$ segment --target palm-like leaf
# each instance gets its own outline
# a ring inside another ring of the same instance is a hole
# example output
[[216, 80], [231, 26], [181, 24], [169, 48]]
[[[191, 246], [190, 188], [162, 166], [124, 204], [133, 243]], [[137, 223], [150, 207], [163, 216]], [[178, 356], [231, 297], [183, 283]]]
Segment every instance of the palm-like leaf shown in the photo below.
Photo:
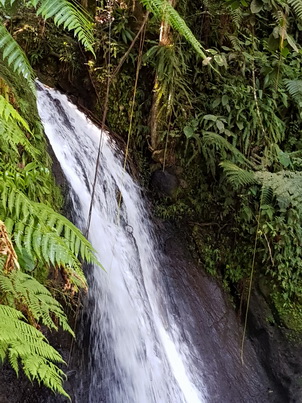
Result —
[[60, 354], [52, 347], [48, 344], [46, 339], [40, 331], [25, 322], [25, 317], [20, 311], [8, 306], [0, 305], [0, 321], [1, 325], [0, 340], [0, 360], [2, 361], [7, 357], [14, 370], [18, 375], [19, 364], [20, 362], [26, 375], [32, 380], [36, 380], [44, 384], [55, 392], [58, 392], [68, 397], [62, 386], [64, 372], [54, 363], [64, 363]]
[[174, 8], [167, 0], [140, 0], [143, 5], [158, 18], [164, 20], [169, 24], [187, 40], [198, 54], [205, 60], [206, 57], [204, 50], [200, 43], [196, 38], [184, 20]]
[[[61, 305], [46, 288], [31, 276], [18, 269], [32, 270], [36, 267], [49, 268], [55, 266], [60, 269], [68, 287], [73, 285], [73, 289], [86, 287], [86, 280], [81, 267], [81, 260], [97, 263], [92, 247], [79, 230], [66, 219], [44, 204], [32, 201], [28, 185], [27, 171], [23, 164], [31, 165], [41, 153], [33, 146], [30, 138], [33, 134], [28, 123], [17, 110], [18, 104], [13, 96], [13, 105], [0, 95], [0, 151], [3, 159], [0, 168], [0, 216], [5, 220], [7, 227], [2, 222], [0, 263], [0, 362], [7, 358], [13, 368], [18, 373], [20, 364], [29, 380], [36, 380], [56, 392], [68, 396], [62, 386], [64, 373], [55, 363], [64, 363], [59, 353], [48, 344], [46, 338], [33, 326], [41, 324], [55, 330], [59, 326], [73, 334]], [[93, 52], [93, 43], [92, 24], [87, 14], [73, 2], [65, 0], [28, 0], [25, 5], [33, 6], [44, 19], [53, 18], [55, 24], [73, 32], [78, 39], [85, 47]], [[26, 56], [6, 27], [0, 17], [0, 43], [1, 75], [9, 94], [13, 94], [14, 78], [18, 75], [23, 76], [22, 87], [27, 83], [26, 91], [35, 95], [34, 75]], [[0, 15], [4, 16], [6, 7], [14, 4], [16, 0], [0, 0]], [[20, 172], [15, 171], [15, 181], [10, 169], [6, 169], [7, 165], [20, 167]], [[40, 196], [34, 195], [32, 200], [41, 200]], [[43, 191], [47, 195], [48, 187], [44, 184]], [[24, 184], [18, 189], [18, 182]], [[25, 323], [26, 317], [31, 324]], [[31, 189], [36, 189], [30, 182]], [[21, 309], [23, 313], [13, 308]]]
[[287, 80], [284, 80], [286, 88], [292, 97], [298, 104], [298, 105], [302, 106], [302, 80], [291, 80], [285, 79]]
[[[59, 26], [63, 25], [63, 28], [73, 32], [80, 42], [89, 50], [94, 54], [93, 45], [94, 42], [92, 26], [89, 16], [78, 4], [77, 6], [66, 0], [30, 0], [29, 3], [33, 5], [37, 10], [37, 14], [40, 15], [45, 19], [53, 18], [56, 25]], [[2, 54], [2, 59], [16, 72], [24, 76], [33, 92], [35, 92], [35, 88], [33, 80], [34, 75], [31, 67], [25, 54], [18, 44], [0, 20], [0, 51]], [[7, 3], [6, 0], [0, 0], [0, 12], [2, 7], [4, 12], [8, 2], [11, 6], [16, 0], [9, 0]]]
[[44, 325], [51, 329], [58, 330], [58, 327], [54, 321], [55, 318], [62, 328], [70, 333], [74, 336], [74, 334], [68, 323], [67, 318], [60, 303], [56, 300], [46, 288], [30, 275], [24, 273], [19, 270], [13, 270], [12, 272], [6, 273], [0, 273], [0, 291], [2, 296], [1, 300], [6, 302], [6, 305], [15, 308], [19, 306], [23, 308], [27, 316], [31, 318], [34, 323], [39, 323]]
[[84, 260], [89, 263], [94, 263], [101, 266], [94, 255], [94, 251], [91, 245], [77, 228], [67, 219], [42, 203], [32, 202], [9, 181], [4, 180], [0, 185], [0, 211], [5, 220], [6, 225], [9, 233], [14, 234], [14, 243], [20, 250], [25, 249], [32, 258], [37, 261], [43, 261], [48, 265], [56, 265], [64, 268], [69, 279], [75, 287], [86, 287], [86, 281], [81, 266], [80, 259]]
[[255, 175], [253, 172], [245, 170], [232, 163], [228, 161], [223, 161], [225, 162], [220, 163], [220, 165], [223, 169], [226, 176], [230, 183], [236, 188], [242, 187], [243, 186], [255, 184], [259, 183], [255, 177]]
[[291, 7], [299, 19], [302, 19], [302, 0], [287, 0], [287, 2]]
[[39, 151], [34, 147], [24, 133], [26, 132], [30, 134], [30, 130], [29, 126], [27, 122], [19, 113], [4, 97], [0, 95], [0, 143], [1, 149], [9, 155], [12, 151], [18, 156], [18, 146], [22, 146], [32, 158], [35, 158], [39, 155]]
[[63, 28], [69, 31], [73, 31], [78, 40], [89, 50], [94, 54], [93, 45], [94, 39], [92, 29], [92, 23], [87, 13], [82, 8], [81, 10], [79, 5], [76, 6], [67, 0], [30, 0], [30, 2], [37, 10], [37, 14], [40, 15], [45, 19], [53, 18], [56, 25], [59, 26], [63, 25]]
[[24, 52], [15, 40], [8, 31], [0, 20], [0, 50], [2, 54], [2, 59], [5, 60], [9, 67], [19, 74], [23, 75], [33, 92], [35, 91], [33, 80], [33, 71]]

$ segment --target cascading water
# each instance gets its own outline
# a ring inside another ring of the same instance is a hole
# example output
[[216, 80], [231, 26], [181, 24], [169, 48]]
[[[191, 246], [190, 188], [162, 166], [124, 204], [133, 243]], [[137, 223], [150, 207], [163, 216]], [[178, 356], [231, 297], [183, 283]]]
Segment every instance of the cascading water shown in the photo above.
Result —
[[[191, 403], [207, 401], [207, 394], [202, 375], [202, 365], [197, 369], [191, 358], [194, 349], [183, 340], [177, 325], [165, 302], [161, 276], [161, 253], [154, 235], [142, 197], [141, 190], [123, 168], [122, 155], [110, 139], [107, 133], [103, 133], [95, 126], [62, 95], [55, 91], [39, 85], [38, 98], [38, 108], [47, 136], [71, 187], [71, 195], [75, 211], [77, 215], [76, 223], [80, 228], [86, 229], [99, 140], [101, 135], [102, 150], [94, 200], [89, 237], [105, 270], [95, 267], [91, 276], [90, 292], [93, 303], [91, 321], [92, 345], [90, 349], [92, 356], [91, 381], [87, 400], [91, 403], [103, 402], [110, 403], [180, 403], [184, 402]], [[118, 203], [120, 191], [122, 203]]]
[[[89, 275], [90, 285], [88, 314], [90, 319], [89, 344], [88, 386], [74, 387], [80, 392], [73, 395], [76, 403], [250, 403], [283, 402], [278, 399], [278, 386], [269, 381], [250, 343], [245, 343], [245, 364], [240, 359], [241, 329], [221, 290], [214, 281], [205, 276], [187, 257], [183, 258], [181, 254], [182, 247], [173, 244], [168, 255], [164, 254], [154, 234], [143, 199], [140, 188], [123, 168], [123, 156], [107, 133], [101, 133], [63, 94], [38, 84], [38, 109], [48, 138], [69, 184], [76, 224], [84, 231], [87, 226], [99, 139], [102, 143], [89, 237], [105, 270], [93, 267]], [[169, 239], [165, 241], [165, 249], [169, 248]]]

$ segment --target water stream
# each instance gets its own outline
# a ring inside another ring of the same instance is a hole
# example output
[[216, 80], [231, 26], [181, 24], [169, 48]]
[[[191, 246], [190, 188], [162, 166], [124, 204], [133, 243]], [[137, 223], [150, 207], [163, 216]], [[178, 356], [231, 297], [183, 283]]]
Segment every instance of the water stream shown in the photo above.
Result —
[[[129, 175], [123, 168], [123, 156], [110, 139], [107, 133], [103, 133], [95, 126], [61, 94], [42, 86], [38, 93], [39, 111], [47, 136], [71, 187], [71, 194], [77, 225], [84, 229], [87, 222], [98, 143], [101, 135], [102, 149], [89, 237], [106, 272], [97, 267], [93, 269], [90, 292], [94, 301], [94, 306], [91, 315], [91, 332], [94, 336], [92, 350], [93, 371], [88, 402], [100, 402], [100, 395], [106, 403], [182, 402], [195, 403], [206, 401], [207, 392], [202, 377], [202, 371], [198, 374], [192, 368], [191, 354], [194, 349], [183, 341], [177, 326], [165, 303], [161, 281], [161, 253], [154, 235], [144, 203], [141, 190]], [[122, 196], [122, 202], [119, 207], [119, 191]]]
[[[107, 133], [103, 133], [94, 125], [61, 93], [38, 84], [38, 108], [47, 136], [69, 184], [76, 225], [84, 231], [87, 223], [99, 138], [103, 142], [99, 167], [89, 237], [105, 270], [96, 267], [90, 268], [89, 279], [90, 285], [89, 298], [90, 336], [88, 376], [90, 384], [75, 401], [81, 403], [222, 403], [262, 403], [273, 401], [269, 382], [250, 344], [246, 343], [245, 364], [241, 363], [239, 354], [241, 331], [234, 313], [229, 308], [220, 289], [213, 280], [201, 275], [188, 261], [180, 256], [173, 244], [170, 248], [170, 259], [165, 255], [152, 226], [141, 189], [123, 168], [123, 155]], [[120, 192], [122, 203], [118, 204]]]

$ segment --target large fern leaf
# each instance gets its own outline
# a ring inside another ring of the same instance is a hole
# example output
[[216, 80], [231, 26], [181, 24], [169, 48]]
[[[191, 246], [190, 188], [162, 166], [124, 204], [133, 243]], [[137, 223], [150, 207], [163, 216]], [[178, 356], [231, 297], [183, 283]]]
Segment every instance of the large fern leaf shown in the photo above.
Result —
[[255, 177], [254, 173], [251, 171], [247, 171], [228, 161], [225, 161], [220, 163], [220, 165], [223, 169], [226, 176], [230, 183], [236, 188], [242, 187], [243, 186], [255, 184], [259, 183]]
[[100, 265], [94, 254], [95, 252], [91, 245], [77, 228], [68, 220], [63, 216], [57, 213], [49, 207], [41, 203], [32, 202], [9, 182], [4, 180], [0, 185], [0, 211], [5, 220], [5, 223], [10, 234], [13, 234], [13, 241], [19, 250], [26, 250], [27, 254], [33, 258], [36, 262], [42, 261], [49, 266], [54, 265], [64, 268], [65, 274], [69, 280], [76, 288], [81, 287], [86, 287], [86, 281], [81, 266], [80, 259], [84, 260], [89, 263], [93, 263]]
[[288, 80], [284, 80], [286, 88], [292, 97], [298, 104], [298, 105], [302, 106], [302, 80], [290, 80], [286, 79]]
[[74, 335], [73, 331], [68, 324], [67, 318], [60, 303], [52, 297], [51, 293], [41, 284], [31, 276], [24, 273], [19, 270], [15, 270], [6, 274], [0, 272], [0, 286], [1, 300], [6, 302], [6, 304], [12, 307], [22, 307], [27, 316], [28, 317], [33, 319], [35, 323], [43, 324], [49, 328], [57, 330], [59, 328], [54, 321], [58, 321], [59, 325], [65, 330]]
[[19, 74], [23, 75], [32, 91], [35, 92], [35, 88], [33, 80], [33, 71], [24, 52], [0, 20], [0, 51], [2, 54], [2, 58], [13, 70]]
[[172, 26], [174, 30], [180, 33], [188, 42], [192, 46], [199, 56], [201, 56], [204, 60], [206, 57], [205, 51], [200, 43], [196, 38], [184, 20], [174, 8], [167, 0], [140, 0], [143, 5], [158, 18], [165, 21]]
[[[11, 149], [17, 156], [19, 153], [19, 146], [22, 146], [33, 159], [36, 159], [40, 153], [32, 144], [26, 136], [24, 132], [17, 123], [18, 120], [14, 118], [8, 118], [7, 120], [1, 117], [1, 109], [0, 112], [0, 139], [1, 149], [7, 152], [8, 157]], [[25, 119], [23, 126], [26, 125]], [[18, 116], [22, 119], [20, 115]]]
[[250, 161], [245, 157], [243, 153], [242, 153], [225, 138], [217, 133], [205, 131], [203, 133], [202, 139], [202, 143], [203, 145], [208, 147], [213, 145], [216, 149], [230, 152], [236, 159], [237, 162], [241, 164], [246, 164], [244, 165], [250, 166], [252, 165]]
[[299, 19], [302, 19], [302, 0], [287, 0], [287, 2], [291, 7]]
[[64, 379], [64, 373], [55, 363], [64, 363], [60, 354], [52, 347], [48, 344], [44, 335], [38, 330], [25, 322], [25, 317], [21, 312], [11, 307], [0, 305], [0, 322], [1, 326], [0, 337], [0, 357], [2, 361], [7, 357], [14, 370], [18, 373], [20, 363], [26, 375], [32, 380], [36, 380], [42, 383], [53, 391], [69, 397], [63, 388], [62, 383]]
[[78, 39], [85, 47], [87, 49], [94, 53], [93, 46], [94, 41], [92, 27], [92, 23], [89, 16], [84, 9], [81, 9], [79, 5], [75, 6], [72, 2], [65, 0], [31, 0], [30, 2], [37, 10], [37, 14], [42, 16], [45, 19], [53, 18], [56, 25], [59, 26], [63, 25], [63, 28], [73, 32]]
[[30, 132], [30, 129], [28, 124], [26, 121], [10, 103], [1, 95], [0, 96], [0, 119], [3, 118], [6, 122], [10, 119], [12, 119], [19, 123], [26, 131]]

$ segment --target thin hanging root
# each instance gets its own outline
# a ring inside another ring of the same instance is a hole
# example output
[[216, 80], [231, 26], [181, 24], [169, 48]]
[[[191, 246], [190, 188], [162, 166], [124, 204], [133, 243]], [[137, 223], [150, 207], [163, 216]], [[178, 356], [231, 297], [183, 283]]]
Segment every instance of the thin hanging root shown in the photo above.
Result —
[[[259, 212], [257, 222], [257, 226], [255, 238], [253, 254], [251, 271], [250, 275], [247, 302], [245, 316], [243, 332], [240, 352], [240, 356], [242, 364], [244, 363], [244, 346], [246, 334], [248, 317], [248, 313], [250, 302], [254, 272], [256, 255], [256, 249], [258, 240], [258, 236], [260, 224], [260, 219], [262, 203], [262, 198], [260, 199]], [[252, 73], [253, 93], [256, 106], [257, 115], [258, 117], [261, 129], [264, 135], [266, 134], [259, 106], [256, 88], [255, 69], [254, 59], [253, 57], [252, 66]], [[254, 44], [254, 30], [252, 33], [253, 42]], [[265, 161], [265, 166], [267, 163]]]
[[248, 317], [248, 312], [250, 304], [250, 302], [252, 287], [254, 271], [255, 266], [256, 250], [258, 240], [258, 236], [260, 224], [260, 217], [261, 205], [260, 203], [259, 209], [259, 213], [257, 222], [257, 226], [255, 238], [253, 254], [251, 271], [250, 275], [247, 302], [245, 316], [244, 326], [241, 345], [240, 356], [242, 364], [244, 364], [244, 346], [246, 334]]
[[121, 59], [118, 65], [114, 71], [112, 75], [111, 80], [117, 75], [121, 68], [123, 64], [129, 55], [137, 40], [140, 36], [143, 30], [145, 30], [147, 21], [149, 16], [149, 12], [146, 13], [141, 26], [135, 37], [130, 45], [128, 49]]
[[[144, 19], [143, 23], [139, 32], [140, 34], [140, 41], [138, 58], [137, 63], [135, 82], [132, 101], [131, 105], [130, 118], [129, 126], [128, 131], [127, 141], [125, 153], [123, 168], [125, 172], [129, 154], [130, 138], [131, 140], [133, 122], [134, 110], [136, 99], [137, 90], [139, 75], [141, 67], [143, 51], [144, 41], [145, 41], [146, 25], [149, 13], [147, 13]], [[120, 209], [122, 200], [122, 193], [119, 191], [118, 209], [117, 218], [117, 223], [119, 224], [120, 213]]]
[[[111, 22], [109, 28], [109, 48], [107, 66], [107, 82], [103, 113], [101, 128], [101, 135], [100, 137], [97, 155], [93, 185], [91, 198], [88, 215], [87, 226], [85, 235], [88, 237], [91, 221], [93, 202], [98, 171], [98, 166], [99, 164], [102, 146], [102, 134], [105, 128], [105, 123], [107, 115], [108, 107], [109, 95], [111, 83], [113, 79], [118, 73], [124, 62], [128, 56], [136, 41], [143, 32], [145, 32], [146, 24], [148, 19], [149, 13], [148, 11], [145, 16], [142, 24], [136, 36], [132, 42], [128, 50], [125, 54], [121, 59], [116, 69], [111, 74], [110, 67], [111, 35]], [[134, 95], [134, 99], [132, 105], [130, 124], [129, 131], [130, 133], [132, 128], [132, 123], [134, 103], [137, 85], [138, 75], [137, 71], [136, 80]], [[128, 133], [128, 140], [126, 148], [125, 161], [124, 166], [126, 165], [126, 161], [128, 154], [129, 140], [130, 136]], [[142, 50], [140, 50], [138, 65], [141, 66]], [[145, 33], [141, 37], [141, 47], [142, 49], [142, 43], [144, 40]]]
[[18, 261], [17, 255], [7, 232], [5, 224], [0, 220], [0, 255], [2, 255], [6, 257], [5, 262], [3, 269], [6, 273], [13, 271], [15, 268], [19, 269], [20, 267]]

